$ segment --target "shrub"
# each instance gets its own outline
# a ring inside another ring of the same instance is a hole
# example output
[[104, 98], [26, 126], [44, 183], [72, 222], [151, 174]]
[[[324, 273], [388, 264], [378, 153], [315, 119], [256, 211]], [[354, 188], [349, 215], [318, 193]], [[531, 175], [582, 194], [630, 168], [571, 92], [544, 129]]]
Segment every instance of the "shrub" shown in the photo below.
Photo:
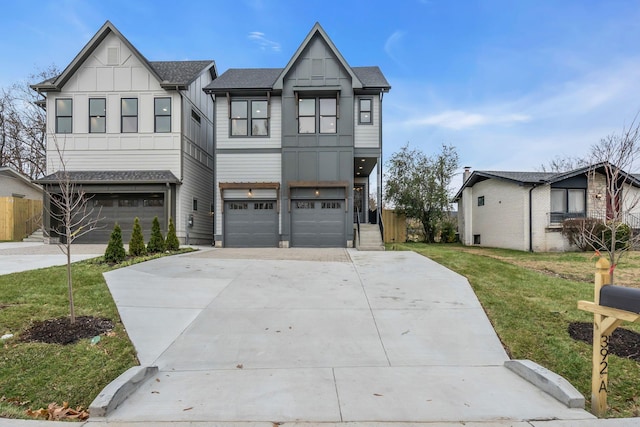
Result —
[[153, 219], [150, 239], [147, 245], [147, 253], [153, 253], [164, 252], [165, 248], [165, 242], [164, 238], [161, 233], [160, 224], [157, 216]]
[[141, 256], [146, 254], [146, 248], [144, 242], [144, 238], [142, 233], [142, 229], [140, 225], [139, 219], [137, 216], [134, 221], [134, 224], [130, 242], [129, 243], [129, 255], [134, 256]]
[[179, 241], [177, 237], [175, 227], [171, 217], [169, 220], [169, 226], [166, 238], [165, 246], [166, 250], [170, 251], [174, 251], [178, 250], [180, 245]]
[[456, 242], [456, 223], [452, 220], [447, 220], [443, 222], [441, 230], [441, 236], [440, 243], [452, 243]]
[[104, 258], [105, 262], [112, 263], [116, 264], [122, 262], [126, 258], [126, 254], [123, 243], [122, 238], [121, 230], [120, 226], [116, 223], [112, 232], [110, 238], [108, 245], [105, 251]]
[[[583, 251], [588, 251], [594, 249], [603, 250], [607, 250], [611, 248], [611, 240], [613, 224], [612, 222], [605, 223], [601, 220], [593, 218], [576, 218], [563, 221], [562, 226], [562, 235], [568, 240], [570, 244], [574, 245], [579, 249]], [[615, 250], [625, 249], [629, 244], [631, 233], [631, 229], [627, 224], [621, 223], [616, 226], [616, 241]]]

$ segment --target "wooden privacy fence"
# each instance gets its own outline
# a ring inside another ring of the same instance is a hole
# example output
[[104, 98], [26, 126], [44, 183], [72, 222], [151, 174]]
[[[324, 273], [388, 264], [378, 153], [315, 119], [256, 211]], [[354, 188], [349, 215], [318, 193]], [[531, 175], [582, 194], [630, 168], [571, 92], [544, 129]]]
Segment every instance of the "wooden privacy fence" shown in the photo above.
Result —
[[9, 197], [0, 197], [0, 241], [19, 241], [26, 237], [35, 231], [40, 227], [42, 214], [42, 200], [37, 200]]
[[382, 212], [382, 219], [384, 227], [384, 243], [404, 243], [407, 239], [407, 223], [405, 215], [396, 214], [395, 211], [384, 209]]

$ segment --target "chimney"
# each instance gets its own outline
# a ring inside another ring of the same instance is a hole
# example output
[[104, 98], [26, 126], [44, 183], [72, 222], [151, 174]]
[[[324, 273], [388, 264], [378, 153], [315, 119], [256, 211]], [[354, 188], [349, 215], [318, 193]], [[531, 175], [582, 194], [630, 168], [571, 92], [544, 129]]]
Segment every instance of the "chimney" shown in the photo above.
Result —
[[471, 167], [467, 166], [464, 167], [463, 178], [463, 186], [471, 175]]

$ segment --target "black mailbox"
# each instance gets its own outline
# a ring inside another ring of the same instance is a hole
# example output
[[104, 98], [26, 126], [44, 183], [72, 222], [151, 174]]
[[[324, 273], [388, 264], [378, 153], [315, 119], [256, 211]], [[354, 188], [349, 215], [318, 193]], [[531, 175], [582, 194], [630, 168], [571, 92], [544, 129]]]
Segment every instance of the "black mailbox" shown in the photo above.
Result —
[[602, 286], [600, 293], [600, 305], [628, 311], [640, 314], [640, 289], [612, 285]]

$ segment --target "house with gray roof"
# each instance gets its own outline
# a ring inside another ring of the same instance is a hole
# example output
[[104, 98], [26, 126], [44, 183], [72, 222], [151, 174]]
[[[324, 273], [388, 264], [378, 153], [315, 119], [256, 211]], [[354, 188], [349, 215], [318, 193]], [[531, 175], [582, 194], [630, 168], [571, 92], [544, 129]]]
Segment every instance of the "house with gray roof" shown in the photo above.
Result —
[[619, 184], [623, 190], [612, 197], [608, 189], [605, 164], [596, 164], [565, 172], [472, 171], [466, 167], [463, 176], [463, 184], [454, 199], [458, 204], [458, 226], [460, 241], [466, 245], [477, 245], [538, 252], [575, 250], [561, 234], [563, 220], [577, 218], [595, 218], [605, 221], [614, 217], [621, 218], [634, 229], [640, 229], [640, 179], [631, 173], [622, 173], [623, 181]]
[[[47, 176], [37, 181], [54, 194], [64, 172], [89, 195], [91, 208], [103, 227], [82, 237], [82, 241], [106, 243], [116, 221], [122, 227], [124, 241], [129, 239], [135, 217], [139, 217], [147, 239], [150, 233], [152, 219], [157, 215], [165, 234], [170, 217], [174, 221], [179, 239], [184, 243], [209, 244], [213, 242], [211, 219], [213, 168], [213, 100], [201, 90], [217, 77], [214, 60], [190, 61], [148, 61], [108, 20], [90, 40], [59, 76], [31, 86], [45, 97], [42, 104], [47, 112]], [[54, 238], [58, 225], [45, 215], [45, 230]]]
[[284, 68], [229, 69], [205, 87], [205, 92], [214, 98], [215, 120], [214, 182], [215, 240], [217, 247], [346, 247], [354, 245], [354, 222], [369, 222], [369, 189], [377, 188], [377, 202], [381, 206], [382, 172], [382, 97], [391, 87], [378, 67], [351, 67], [321, 26], [316, 23]]

